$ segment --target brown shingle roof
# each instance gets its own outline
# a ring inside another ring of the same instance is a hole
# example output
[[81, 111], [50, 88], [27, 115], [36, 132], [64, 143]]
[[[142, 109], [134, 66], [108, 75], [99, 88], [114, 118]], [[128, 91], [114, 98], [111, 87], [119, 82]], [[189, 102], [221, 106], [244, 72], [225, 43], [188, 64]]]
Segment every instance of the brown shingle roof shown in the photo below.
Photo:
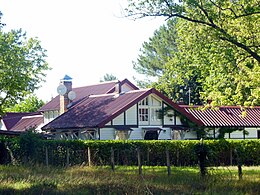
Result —
[[209, 108], [205, 110], [200, 107], [196, 106], [194, 107], [186, 106], [182, 105], [181, 107], [186, 111], [188, 115], [195, 117], [198, 120], [204, 125], [202, 126], [213, 127], [260, 127], [260, 107], [246, 108], [244, 108], [245, 112], [245, 116], [242, 116], [243, 114], [240, 106], [224, 106], [213, 108]]
[[144, 98], [153, 93], [160, 97], [168, 104], [172, 106], [175, 110], [181, 111], [178, 105], [174, 103], [155, 89], [146, 89], [144, 90], [135, 90], [127, 92], [116, 97], [115, 98], [115, 94], [108, 94], [97, 96], [91, 96], [84, 99], [80, 103], [73, 107], [65, 113], [61, 115], [48, 124], [41, 128], [45, 130], [62, 129], [67, 129], [99, 127], [103, 127], [110, 121], [137, 103]]

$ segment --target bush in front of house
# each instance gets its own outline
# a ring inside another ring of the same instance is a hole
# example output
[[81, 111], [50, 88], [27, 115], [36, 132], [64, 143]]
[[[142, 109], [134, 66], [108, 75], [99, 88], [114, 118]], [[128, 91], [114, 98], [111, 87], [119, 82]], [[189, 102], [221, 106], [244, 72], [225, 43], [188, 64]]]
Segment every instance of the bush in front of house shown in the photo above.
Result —
[[[56, 166], [63, 166], [85, 164], [89, 164], [89, 160], [92, 165], [111, 165], [111, 156], [114, 156], [115, 165], [137, 165], [137, 151], [140, 151], [141, 163], [148, 166], [162, 166], [166, 165], [166, 150], [168, 150], [171, 165], [178, 166], [191, 166], [198, 165], [198, 153], [196, 153], [196, 146], [200, 143], [197, 139], [192, 141], [186, 140], [153, 140], [149, 141], [145, 140], [127, 140], [123, 141], [109, 140], [105, 141], [97, 140], [93, 141], [71, 140], [46, 140], [32, 133], [22, 135], [20, 138], [12, 138], [0, 137], [0, 145], [1, 163], [31, 163], [46, 164]], [[208, 150], [206, 158], [207, 162], [207, 166], [237, 165], [238, 161], [244, 165], [260, 165], [260, 140], [204, 140], [203, 142]]]

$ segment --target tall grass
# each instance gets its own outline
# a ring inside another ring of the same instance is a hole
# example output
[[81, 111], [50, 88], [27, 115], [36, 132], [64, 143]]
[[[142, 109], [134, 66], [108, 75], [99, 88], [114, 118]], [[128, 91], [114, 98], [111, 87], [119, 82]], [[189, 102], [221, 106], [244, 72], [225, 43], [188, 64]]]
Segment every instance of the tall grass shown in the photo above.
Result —
[[133, 167], [117, 166], [114, 173], [110, 167], [85, 167], [75, 166], [67, 168], [63, 168], [38, 166], [0, 166], [0, 194], [242, 194], [260, 194], [260, 167], [243, 167], [243, 179], [239, 181], [236, 167], [217, 167], [209, 168], [208, 175], [204, 178], [200, 178], [199, 169], [195, 167], [172, 167], [172, 174], [168, 176], [166, 167], [143, 167], [143, 175], [138, 175], [138, 167]]

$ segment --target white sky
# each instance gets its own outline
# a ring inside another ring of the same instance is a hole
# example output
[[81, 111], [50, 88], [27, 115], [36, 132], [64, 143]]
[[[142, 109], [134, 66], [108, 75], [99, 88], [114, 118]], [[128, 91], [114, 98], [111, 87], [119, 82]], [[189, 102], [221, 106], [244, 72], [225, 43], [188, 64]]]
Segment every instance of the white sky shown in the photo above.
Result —
[[0, 10], [3, 14], [2, 22], [6, 23], [5, 30], [16, 29], [22, 28], [27, 33], [27, 37], [37, 37], [41, 42], [42, 47], [46, 49], [48, 56], [47, 61], [52, 69], [47, 72], [46, 82], [42, 84], [42, 88], [36, 92], [37, 96], [45, 101], [49, 100], [57, 95], [56, 89], [60, 80], [66, 74], [73, 78], [73, 86], [76, 87], [98, 83], [101, 78], [107, 73], [112, 74], [121, 80], [127, 78], [134, 83], [133, 76], [141, 78], [133, 68], [132, 61], [136, 60], [138, 54], [143, 42], [153, 35], [154, 31], [160, 27], [164, 22], [163, 18], [157, 19], [152, 18], [133, 21], [126, 18], [120, 18], [124, 0], [20, 0], [0, 0]]

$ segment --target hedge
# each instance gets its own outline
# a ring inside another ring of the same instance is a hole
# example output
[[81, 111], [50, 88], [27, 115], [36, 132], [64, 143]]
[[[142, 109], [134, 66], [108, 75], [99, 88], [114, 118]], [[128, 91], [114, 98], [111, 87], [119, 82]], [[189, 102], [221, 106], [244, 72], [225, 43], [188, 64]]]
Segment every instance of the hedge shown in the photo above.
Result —
[[[196, 149], [201, 143], [197, 140], [164, 140], [166, 141], [155, 140], [151, 141], [141, 140], [136, 141], [132, 140], [121, 141], [111, 140], [104, 141], [98, 140], [92, 141], [72, 140], [74, 141], [58, 140], [45, 140], [32, 133], [28, 133], [16, 138], [0, 137], [0, 163], [31, 163], [46, 164], [48, 161], [48, 165], [59, 166], [87, 164], [90, 157], [91, 165], [110, 165], [111, 161], [111, 149], [113, 149], [115, 162], [116, 165], [137, 165], [137, 147], [141, 153], [141, 161], [143, 165], [153, 166], [166, 165], [166, 150], [169, 151], [171, 165], [178, 166], [193, 166], [198, 164], [198, 153], [196, 153]], [[251, 165], [260, 165], [260, 140], [204, 140], [203, 143], [207, 150], [207, 166], [233, 165], [237, 165], [239, 160], [244, 165], [250, 166]]]

